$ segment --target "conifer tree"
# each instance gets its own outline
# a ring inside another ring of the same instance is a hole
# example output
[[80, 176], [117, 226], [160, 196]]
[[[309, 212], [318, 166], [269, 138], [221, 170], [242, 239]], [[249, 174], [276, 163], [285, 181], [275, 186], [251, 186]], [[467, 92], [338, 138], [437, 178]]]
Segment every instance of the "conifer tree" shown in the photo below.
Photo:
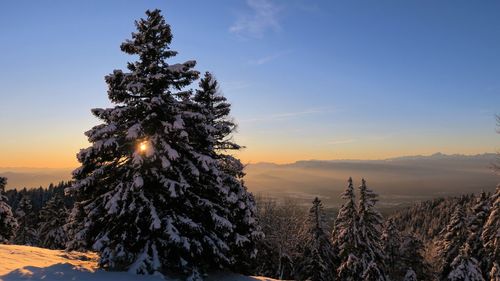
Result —
[[382, 221], [382, 216], [375, 207], [378, 195], [366, 186], [366, 181], [362, 178], [362, 183], [359, 188], [360, 192], [358, 211], [359, 220], [358, 227], [361, 237], [360, 249], [362, 263], [364, 267], [365, 272], [370, 272], [371, 280], [387, 280], [383, 269], [385, 256], [380, 242]]
[[500, 281], [500, 268], [499, 264], [495, 262], [492, 267], [489, 273], [489, 281]]
[[482, 272], [486, 272], [489, 268], [490, 264], [485, 256], [483, 239], [482, 238], [483, 227], [485, 223], [488, 218], [489, 210], [490, 212], [491, 203], [486, 193], [482, 192], [477, 198], [475, 204], [472, 208], [472, 212], [471, 217], [469, 220], [468, 227], [469, 235], [467, 241], [470, 247], [470, 255], [479, 261]]
[[[406, 269], [411, 268], [412, 270], [420, 280], [431, 280], [432, 278], [431, 270], [423, 255], [424, 249], [424, 245], [421, 240], [417, 238], [411, 234], [406, 234], [401, 237], [400, 257], [398, 261], [395, 266], [402, 270]], [[387, 267], [391, 266], [388, 263]]]
[[3, 177], [0, 177], [0, 243], [5, 243], [14, 237], [16, 231], [18, 226], [17, 221], [13, 215], [11, 208], [8, 203], [7, 198], [4, 194], [5, 192], [5, 187], [7, 183], [7, 179]]
[[352, 280], [361, 280], [363, 269], [360, 258], [358, 256], [361, 240], [358, 229], [358, 213], [356, 208], [354, 191], [352, 178], [349, 177], [347, 189], [341, 194], [341, 198], [347, 201], [341, 206], [336, 219], [332, 237], [334, 248], [339, 250], [339, 266], [337, 271], [338, 279], [347, 281]]
[[[91, 146], [77, 154], [82, 166], [73, 172], [75, 183], [68, 191], [76, 197], [78, 202], [67, 227], [78, 241], [69, 241], [68, 246], [95, 250], [100, 253], [100, 264], [103, 268], [113, 270], [127, 270], [138, 273], [169, 272], [185, 275], [188, 280], [201, 280], [203, 272], [230, 267], [234, 264], [233, 245], [240, 245], [247, 252], [253, 252], [251, 240], [260, 234], [253, 228], [256, 224], [253, 214], [251, 197], [239, 182], [238, 188], [226, 184], [231, 175], [222, 169], [214, 149], [202, 141], [207, 132], [199, 129], [207, 119], [195, 109], [196, 102], [191, 102], [191, 91], [187, 89], [198, 77], [199, 73], [193, 69], [195, 62], [191, 60], [181, 64], [170, 64], [166, 61], [177, 54], [169, 48], [172, 37], [170, 28], [158, 10], [146, 11], [147, 17], [136, 22], [137, 32], [132, 34], [132, 40], [127, 40], [120, 46], [123, 52], [139, 57], [137, 62], [128, 63], [128, 72], [117, 70], [106, 77], [109, 98], [116, 107], [105, 109], [95, 109], [91, 112], [104, 122], [86, 133]], [[239, 213], [246, 213], [245, 227], [240, 227], [231, 208], [235, 203], [241, 207]]]
[[452, 281], [484, 281], [478, 261], [474, 258], [470, 256], [470, 246], [466, 243], [460, 250], [459, 255], [455, 258], [451, 264], [451, 270], [448, 276], [447, 280]]
[[396, 272], [402, 269], [395, 265], [400, 264], [401, 248], [401, 239], [400, 234], [396, 227], [393, 218], [387, 220], [381, 236], [382, 240], [383, 250], [386, 258], [385, 263], [387, 266], [386, 272], [390, 278], [395, 278]]
[[297, 274], [300, 280], [330, 281], [334, 280], [335, 272], [334, 264], [335, 254], [327, 234], [324, 229], [325, 221], [322, 204], [320, 200], [316, 197], [313, 202], [313, 206], [311, 207], [305, 228], [306, 232], [306, 239], [302, 249], [302, 256], [298, 264]]
[[417, 281], [417, 276], [414, 270], [410, 268], [406, 271], [406, 273], [404, 277], [403, 281]]
[[[224, 191], [229, 197], [229, 208], [235, 229], [228, 241], [233, 257], [233, 269], [240, 271], [248, 271], [252, 257], [255, 257], [255, 241], [263, 236], [255, 219], [256, 215], [255, 201], [252, 194], [248, 193], [242, 179], [244, 175], [243, 169], [244, 167], [240, 160], [227, 153], [241, 149], [239, 145], [232, 141], [232, 133], [236, 130], [236, 125], [230, 117], [230, 105], [220, 91], [215, 77], [207, 71], [200, 82], [193, 99], [194, 112], [190, 112], [194, 124], [190, 129], [195, 131], [190, 134], [197, 137], [193, 142], [195, 147], [214, 158], [217, 162]], [[189, 120], [189, 116], [185, 118]]]
[[384, 273], [378, 264], [372, 260], [366, 265], [362, 276], [362, 280], [365, 281], [385, 281], [387, 280]]
[[40, 211], [39, 217], [40, 219], [39, 225], [40, 245], [42, 247], [52, 249], [62, 249], [65, 247], [66, 239], [66, 234], [64, 228], [66, 222], [67, 216], [67, 210], [62, 199], [57, 193], [53, 198], [49, 200], [46, 204]]
[[500, 264], [500, 201], [500, 185], [497, 185], [495, 193], [491, 197], [491, 207], [489, 215], [483, 228], [482, 238], [484, 245], [485, 254], [484, 259], [488, 261], [489, 267], [491, 267], [493, 262]]
[[85, 220], [86, 216], [84, 208], [86, 202], [75, 202], [75, 203], [68, 216], [67, 221], [63, 228], [67, 236], [65, 248], [69, 249], [82, 252], [88, 250], [87, 243], [86, 231], [84, 225]]
[[450, 221], [447, 226], [445, 230], [443, 240], [440, 242], [439, 249], [442, 261], [441, 276], [442, 280], [446, 279], [452, 268], [452, 263], [455, 258], [459, 255], [460, 249], [466, 241], [467, 235], [466, 220], [464, 208], [461, 204], [457, 204], [453, 213]]
[[39, 241], [38, 232], [36, 228], [37, 220], [36, 214], [34, 213], [32, 203], [27, 195], [23, 195], [23, 196], [15, 212], [19, 226], [18, 230], [13, 241], [16, 244], [20, 245], [37, 246]]

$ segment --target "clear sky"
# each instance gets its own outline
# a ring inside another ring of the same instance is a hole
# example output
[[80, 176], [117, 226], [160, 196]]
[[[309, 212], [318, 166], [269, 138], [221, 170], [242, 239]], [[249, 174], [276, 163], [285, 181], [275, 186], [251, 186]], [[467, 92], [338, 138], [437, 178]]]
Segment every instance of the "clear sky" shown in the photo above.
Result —
[[264, 161], [283, 163], [299, 160], [352, 158], [371, 159], [438, 152], [471, 154], [496, 151], [500, 148], [499, 137], [495, 132], [495, 113], [500, 113], [500, 1], [420, 0], [339, 1], [259, 0], [237, 1], [158, 1], [90, 0], [82, 1], [50, 0], [44, 1], [2, 0], [0, 7], [0, 167], [73, 167], [77, 165], [75, 154], [88, 144], [83, 133], [98, 122], [90, 113], [91, 108], [109, 106], [103, 77], [115, 69], [124, 69], [129, 57], [119, 51], [119, 44], [134, 31], [133, 21], [143, 16], [146, 9], [161, 8], [172, 28], [174, 36], [172, 47], [180, 53], [173, 63], [195, 58], [199, 71], [212, 71], [220, 81], [222, 90], [233, 105], [233, 115], [239, 124], [237, 142], [248, 147], [239, 155], [245, 163]]

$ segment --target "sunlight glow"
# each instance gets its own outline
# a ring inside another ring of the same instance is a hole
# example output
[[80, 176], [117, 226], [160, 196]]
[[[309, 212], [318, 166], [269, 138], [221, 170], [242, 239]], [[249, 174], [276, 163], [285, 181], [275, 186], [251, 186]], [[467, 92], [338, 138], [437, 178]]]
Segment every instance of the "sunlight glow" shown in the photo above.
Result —
[[144, 141], [140, 143], [139, 146], [139, 151], [141, 152], [145, 152], [147, 149], [147, 145], [146, 141]]

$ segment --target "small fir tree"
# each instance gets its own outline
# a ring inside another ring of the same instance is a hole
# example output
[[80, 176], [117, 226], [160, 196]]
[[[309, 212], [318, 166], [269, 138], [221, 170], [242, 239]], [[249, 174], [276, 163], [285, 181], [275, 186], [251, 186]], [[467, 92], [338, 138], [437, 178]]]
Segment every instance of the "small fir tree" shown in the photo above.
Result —
[[7, 179], [3, 177], [0, 177], [0, 243], [6, 243], [13, 238], [15, 234], [18, 227], [17, 221], [14, 216], [11, 208], [8, 203], [8, 200], [4, 193], [5, 193], [5, 187], [7, 183]]
[[382, 235], [382, 241], [383, 249], [386, 258], [385, 262], [386, 266], [387, 264], [386, 271], [389, 277], [394, 278], [398, 271], [402, 270], [396, 265], [400, 263], [401, 249], [401, 237], [399, 232], [396, 227], [393, 218], [388, 219], [383, 230]]
[[474, 258], [469, 255], [471, 250], [467, 242], [460, 250], [459, 255], [455, 258], [451, 264], [451, 270], [448, 276], [447, 280], [452, 281], [484, 281], [478, 261]]
[[489, 273], [489, 281], [500, 281], [500, 267], [498, 263], [496, 262], [494, 262], [492, 267]]
[[482, 238], [483, 228], [488, 217], [491, 205], [490, 199], [486, 193], [482, 192], [477, 198], [472, 210], [471, 218], [469, 219], [468, 228], [469, 235], [467, 241], [470, 247], [470, 256], [474, 258], [479, 261], [482, 272], [487, 272], [490, 266], [489, 260], [485, 255], [484, 247], [484, 243]]
[[495, 262], [498, 264], [500, 260], [500, 185], [497, 185], [495, 193], [491, 197], [491, 207], [489, 215], [483, 228], [482, 237], [485, 252], [484, 259], [487, 260], [490, 266]]
[[363, 268], [359, 257], [358, 256], [361, 240], [360, 233], [358, 229], [358, 214], [355, 202], [355, 197], [352, 178], [349, 178], [346, 190], [341, 194], [341, 198], [347, 201], [341, 206], [336, 219], [332, 239], [334, 248], [339, 250], [339, 264], [337, 272], [338, 278], [340, 280], [360, 280], [363, 272]]
[[414, 270], [410, 268], [406, 271], [403, 281], [417, 281], [417, 276]]
[[62, 199], [57, 193], [53, 198], [49, 200], [46, 204], [41, 210], [39, 216], [40, 219], [39, 226], [40, 246], [45, 248], [54, 249], [63, 249], [67, 240], [65, 231], [64, 226], [66, 222], [67, 216], [67, 210]]
[[324, 229], [325, 223], [322, 202], [316, 197], [313, 202], [305, 227], [305, 231], [306, 239], [301, 251], [302, 255], [298, 263], [297, 274], [299, 280], [306, 280], [329, 281], [334, 280], [335, 272], [334, 264], [333, 263], [336, 257], [328, 236]]
[[15, 237], [13, 241], [16, 244], [20, 245], [37, 246], [39, 241], [38, 232], [36, 228], [37, 222], [37, 217], [33, 210], [32, 201], [24, 194], [15, 212], [19, 226], [18, 230]]
[[375, 207], [378, 195], [366, 186], [366, 181], [362, 178], [362, 183], [359, 188], [360, 194], [358, 213], [359, 218], [358, 229], [361, 235], [360, 253], [365, 272], [369, 272], [371, 280], [386, 280], [385, 272], [383, 271], [385, 255], [384, 255], [380, 241], [382, 221], [382, 216]]
[[443, 240], [439, 243], [439, 251], [441, 258], [442, 262], [441, 273], [441, 277], [443, 280], [447, 278], [448, 275], [452, 269], [452, 264], [455, 258], [459, 255], [461, 246], [466, 242], [467, 234], [467, 229], [466, 218], [464, 208], [461, 204], [457, 204], [450, 220], [444, 232]]

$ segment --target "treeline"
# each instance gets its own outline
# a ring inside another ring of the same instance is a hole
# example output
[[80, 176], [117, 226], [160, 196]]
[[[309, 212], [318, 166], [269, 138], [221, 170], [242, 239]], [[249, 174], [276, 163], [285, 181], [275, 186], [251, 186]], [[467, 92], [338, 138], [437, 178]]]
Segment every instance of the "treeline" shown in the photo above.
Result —
[[73, 197], [65, 196], [64, 189], [70, 185], [70, 182], [61, 182], [57, 185], [51, 184], [46, 188], [41, 187], [32, 189], [24, 188], [20, 190], [14, 189], [5, 191], [6, 179], [0, 177], [0, 242], [8, 242], [21, 245], [37, 246], [52, 249], [64, 249], [67, 239], [67, 235], [64, 227], [68, 217], [68, 210], [71, 210], [74, 203]]
[[48, 201], [57, 195], [61, 197], [65, 203], [66, 207], [70, 209], [73, 206], [74, 202], [73, 198], [64, 195], [64, 189], [69, 186], [72, 182], [62, 181], [57, 184], [50, 183], [46, 188], [42, 187], [34, 188], [12, 189], [5, 191], [5, 195], [9, 204], [14, 210], [18, 208], [19, 204], [22, 200], [23, 196], [24, 197], [28, 198], [31, 202], [34, 213], [38, 213]]
[[[363, 179], [356, 195], [353, 180], [349, 179], [347, 187], [341, 196], [345, 201], [335, 217], [326, 217], [321, 201], [316, 197], [309, 210], [290, 199], [281, 203], [271, 198], [257, 198], [258, 221], [265, 237], [257, 243], [258, 252], [251, 264], [248, 274], [262, 275], [282, 279], [311, 280], [315, 281], [342, 280], [474, 280], [500, 281], [499, 264], [500, 253], [498, 231], [500, 224], [500, 185], [494, 194], [486, 193], [450, 198], [441, 198], [419, 203], [408, 209], [399, 211], [384, 221], [376, 208], [377, 197]], [[43, 188], [4, 191], [6, 180], [0, 177], [0, 240], [10, 243], [43, 247], [53, 249], [65, 249], [72, 235], [66, 227], [73, 201], [71, 197], [65, 196], [64, 191], [71, 183], [65, 182]]]
[[282, 279], [313, 280], [473, 280], [500, 281], [500, 238], [498, 232], [500, 228], [500, 186], [494, 194], [487, 193], [465, 195], [460, 197], [442, 198], [419, 203], [410, 208], [397, 212], [382, 222], [381, 217], [375, 208], [376, 195], [366, 188], [366, 183], [362, 183], [359, 189], [359, 198], [356, 203], [351, 179], [342, 197], [345, 201], [335, 218], [325, 216], [319, 199], [315, 199], [309, 212], [294, 201], [279, 202], [269, 198], [257, 198], [259, 220], [265, 237], [259, 244], [259, 250], [254, 269], [256, 274]]
[[[440, 273], [442, 279], [449, 275], [453, 275], [452, 266], [471, 269], [476, 268], [486, 280], [499, 280], [500, 246], [500, 223], [499, 200], [499, 186], [494, 194], [482, 192], [478, 195], [470, 194], [452, 198], [440, 198], [419, 203], [409, 209], [398, 212], [393, 218], [400, 232], [413, 233], [424, 242], [429, 262], [433, 265], [434, 271]], [[477, 280], [475, 279], [453, 279], [457, 280]]]
[[409, 280], [432, 280], [430, 269], [423, 256], [423, 243], [411, 233], [402, 233], [397, 230], [393, 220], [384, 221], [381, 215], [376, 208], [377, 194], [372, 191], [363, 179], [356, 193], [352, 179], [349, 179], [347, 187], [341, 196], [345, 201], [335, 217], [326, 217], [320, 200], [316, 198], [308, 211], [291, 200], [281, 203], [269, 198], [262, 198], [257, 200], [259, 219], [265, 237], [259, 244], [259, 250], [255, 263], [255, 274], [282, 279], [311, 280]]

